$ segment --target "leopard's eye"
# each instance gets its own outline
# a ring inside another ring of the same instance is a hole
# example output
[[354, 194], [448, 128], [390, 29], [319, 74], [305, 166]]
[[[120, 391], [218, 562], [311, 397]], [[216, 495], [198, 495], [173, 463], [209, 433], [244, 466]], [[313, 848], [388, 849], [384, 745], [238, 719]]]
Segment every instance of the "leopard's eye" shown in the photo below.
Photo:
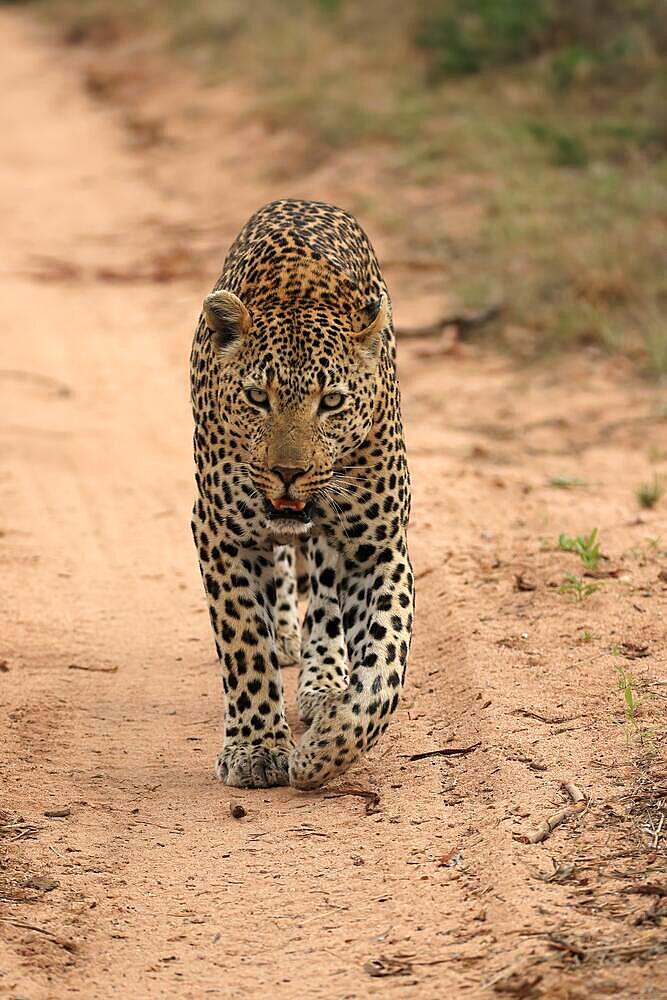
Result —
[[269, 401], [267, 392], [264, 390], [252, 387], [244, 389], [245, 396], [249, 403], [253, 406], [264, 409], [269, 409]]
[[322, 412], [331, 412], [339, 410], [344, 403], [346, 398], [344, 394], [340, 392], [333, 392], [325, 394], [322, 399], [319, 407]]

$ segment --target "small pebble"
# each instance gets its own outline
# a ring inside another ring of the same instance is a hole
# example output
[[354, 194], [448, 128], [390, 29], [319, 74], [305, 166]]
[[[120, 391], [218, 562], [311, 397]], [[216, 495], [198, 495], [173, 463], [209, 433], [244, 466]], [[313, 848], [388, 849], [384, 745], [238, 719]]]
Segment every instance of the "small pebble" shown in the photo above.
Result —
[[59, 887], [60, 884], [58, 880], [47, 876], [32, 876], [22, 881], [22, 886], [25, 888], [30, 888], [41, 891], [49, 892]]
[[241, 805], [237, 803], [233, 804], [230, 804], [230, 812], [233, 818], [237, 819], [241, 819], [247, 815], [245, 808]]

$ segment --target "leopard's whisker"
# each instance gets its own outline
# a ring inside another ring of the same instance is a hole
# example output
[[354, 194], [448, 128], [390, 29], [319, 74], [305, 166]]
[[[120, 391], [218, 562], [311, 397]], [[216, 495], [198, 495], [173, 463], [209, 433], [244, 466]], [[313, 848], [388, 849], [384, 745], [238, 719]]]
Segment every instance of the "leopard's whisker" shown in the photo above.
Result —
[[331, 496], [329, 496], [326, 487], [318, 492], [321, 497], [328, 505], [337, 516], [347, 540], [349, 541], [349, 536], [346, 529], [342, 514], [342, 512]]
[[376, 469], [380, 467], [382, 463], [379, 462], [372, 465], [359, 465], [339, 466], [335, 467], [342, 470], [362, 469], [370, 471]]

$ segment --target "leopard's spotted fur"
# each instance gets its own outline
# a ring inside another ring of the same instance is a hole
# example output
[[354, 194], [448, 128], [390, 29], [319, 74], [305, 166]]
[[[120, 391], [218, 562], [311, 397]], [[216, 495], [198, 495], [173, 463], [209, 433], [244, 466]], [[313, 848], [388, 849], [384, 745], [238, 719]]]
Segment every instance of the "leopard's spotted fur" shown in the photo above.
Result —
[[[193, 344], [191, 367], [197, 492], [192, 525], [222, 669], [226, 704], [224, 745], [217, 762], [218, 777], [229, 785], [257, 787], [290, 783], [299, 788], [317, 787], [342, 771], [386, 730], [404, 681], [413, 622], [413, 579], [406, 541], [410, 496], [395, 366], [395, 345], [388, 294], [369, 240], [351, 215], [328, 204], [284, 199], [263, 207], [248, 221], [231, 248], [213, 293], [206, 299]], [[294, 547], [307, 552], [310, 598], [303, 628], [298, 700], [301, 717], [310, 725], [296, 748], [285, 715], [279, 665], [300, 653]], [[281, 499], [304, 512], [278, 510], [270, 503]]]

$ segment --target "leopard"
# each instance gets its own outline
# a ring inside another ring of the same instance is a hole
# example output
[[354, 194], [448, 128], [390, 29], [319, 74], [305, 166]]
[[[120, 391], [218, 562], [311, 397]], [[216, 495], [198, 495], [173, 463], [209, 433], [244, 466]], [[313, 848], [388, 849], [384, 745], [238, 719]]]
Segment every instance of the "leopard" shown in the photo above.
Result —
[[[224, 697], [224, 740], [215, 765], [218, 779], [231, 787], [317, 789], [342, 773], [371, 748], [388, 727], [404, 687], [414, 620], [414, 578], [407, 543], [411, 496], [396, 368], [396, 343], [390, 297], [371, 243], [352, 213], [324, 202], [287, 198], [267, 203], [250, 217], [228, 250], [219, 279], [203, 303], [191, 351], [191, 393], [196, 491], [191, 524], [221, 672]], [[297, 710], [305, 731], [296, 741], [286, 715], [281, 668], [298, 663]]]

